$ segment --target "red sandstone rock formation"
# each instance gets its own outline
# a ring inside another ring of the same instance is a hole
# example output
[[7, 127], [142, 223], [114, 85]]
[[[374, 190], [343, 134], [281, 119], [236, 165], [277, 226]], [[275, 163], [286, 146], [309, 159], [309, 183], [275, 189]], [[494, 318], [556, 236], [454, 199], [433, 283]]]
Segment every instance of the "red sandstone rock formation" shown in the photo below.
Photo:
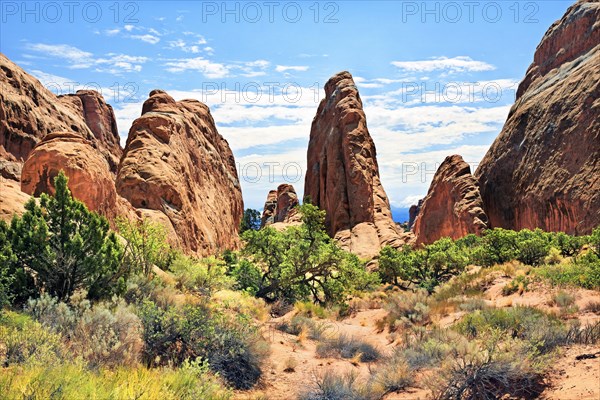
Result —
[[120, 145], [120, 140], [113, 108], [105, 102], [101, 94], [92, 90], [80, 90], [75, 93], [59, 97], [60, 102], [75, 109], [79, 115], [81, 115], [96, 139], [92, 142], [96, 144], [104, 155], [109, 164], [111, 172], [116, 173], [119, 162], [122, 155], [123, 151]]
[[89, 141], [76, 134], [65, 132], [58, 132], [47, 135], [33, 149], [23, 167], [21, 178], [21, 188], [23, 192], [38, 197], [43, 193], [54, 194], [54, 179], [62, 169], [69, 180], [69, 187], [74, 197], [82, 201], [90, 209], [98, 212], [112, 219], [120, 214], [114, 181], [107, 162], [100, 152], [95, 149]]
[[443, 237], [449, 237], [456, 240], [470, 233], [479, 234], [488, 227], [488, 219], [483, 209], [483, 205], [476, 179], [472, 176], [469, 165], [458, 155], [447, 157], [437, 170], [414, 224], [414, 231], [416, 238], [416, 244], [430, 244]]
[[533, 62], [518, 89], [517, 97], [502, 131], [485, 156], [475, 174], [478, 179], [484, 204], [491, 226], [518, 230], [524, 228], [540, 228], [551, 231], [563, 231], [574, 234], [587, 234], [600, 223], [600, 1], [580, 1], [568, 9], [563, 18], [552, 25], [543, 38], [536, 51]]
[[44, 87], [41, 83], [7, 58], [4, 54], [0, 53], [0, 158], [11, 161], [24, 161], [34, 147], [43, 137], [52, 132], [62, 131], [76, 133], [85, 138], [93, 138], [92, 133], [81, 116], [72, 109], [61, 104], [55, 95]]
[[208, 255], [227, 248], [236, 248], [239, 244], [238, 231], [243, 212], [243, 202], [233, 155], [226, 140], [218, 133], [208, 107], [195, 100], [184, 100], [176, 102], [165, 92], [155, 89], [143, 105], [143, 114], [132, 125], [116, 179], [117, 192], [137, 208], [157, 211], [166, 215], [179, 237], [184, 248], [202, 255]]
[[326, 96], [321, 102], [312, 124], [307, 159], [307, 171], [305, 179], [305, 196], [311, 202], [327, 212], [326, 225], [329, 234], [337, 239], [343, 247], [363, 257], [368, 258], [375, 256], [383, 245], [389, 244], [398, 246], [403, 243], [400, 232], [393, 221], [388, 198], [380, 182], [375, 146], [368, 131], [360, 96], [350, 73], [341, 72], [331, 78], [325, 85]]
[[277, 205], [277, 190], [271, 190], [268, 194], [263, 209], [261, 220], [261, 228], [262, 228], [275, 222], [275, 217]]
[[263, 211], [261, 222], [261, 228], [276, 223], [284, 223], [299, 222], [301, 218], [299, 214], [295, 208], [299, 203], [297, 195], [293, 186], [288, 184], [281, 184], [277, 189], [269, 192]]

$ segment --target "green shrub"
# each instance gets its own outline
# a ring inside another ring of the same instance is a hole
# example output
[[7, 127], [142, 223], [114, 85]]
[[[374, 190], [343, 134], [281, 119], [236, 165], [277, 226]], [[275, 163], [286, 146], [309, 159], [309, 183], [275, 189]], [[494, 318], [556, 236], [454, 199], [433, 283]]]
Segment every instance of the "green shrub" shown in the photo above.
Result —
[[449, 238], [443, 238], [420, 250], [414, 250], [407, 246], [400, 250], [387, 246], [380, 251], [379, 258], [379, 273], [384, 283], [390, 283], [403, 288], [407, 288], [411, 284], [427, 289], [431, 294], [435, 287], [463, 271], [469, 260], [468, 255]]
[[559, 232], [554, 235], [554, 243], [560, 251], [562, 256], [567, 257], [577, 255], [585, 243], [587, 239], [586, 237], [578, 237], [569, 235], [563, 232]]
[[562, 254], [560, 250], [554, 247], [550, 247], [548, 254], [545, 258], [544, 261], [545, 264], [560, 264], [563, 259], [563, 258]]
[[233, 264], [228, 265], [229, 270], [229, 274], [235, 281], [234, 287], [238, 290], [243, 290], [253, 295], [257, 293], [260, 288], [262, 275], [261, 270], [253, 263], [246, 259], [241, 259]]
[[550, 246], [549, 236], [539, 229], [532, 231], [525, 229], [517, 233], [517, 241], [516, 246], [518, 251], [516, 259], [527, 265], [535, 266], [540, 264], [548, 254]]
[[160, 307], [147, 300], [140, 308], [139, 314], [144, 326], [145, 358], [150, 365], [180, 365], [187, 359], [201, 358], [207, 360], [212, 371], [219, 373], [229, 384], [238, 389], [247, 389], [255, 385], [261, 375], [261, 365], [267, 353], [266, 345], [257, 329], [247, 317], [229, 315], [214, 310], [203, 304], [193, 305]]
[[549, 315], [537, 309], [529, 307], [513, 307], [505, 309], [499, 309], [491, 308], [473, 312], [463, 317], [454, 327], [457, 331], [473, 339], [483, 337], [497, 331], [508, 337], [516, 338], [525, 341], [532, 350], [541, 353], [546, 353], [558, 346], [564, 344], [568, 328], [557, 317]]
[[552, 299], [551, 304], [562, 308], [566, 308], [571, 306], [574, 305], [575, 301], [575, 296], [562, 290], [557, 292], [552, 296]]
[[352, 359], [358, 356], [361, 362], [371, 362], [376, 361], [381, 358], [380, 352], [372, 345], [366, 342], [356, 338], [342, 334], [336, 338], [326, 340], [318, 344], [316, 350], [317, 357], [323, 358], [332, 357], [339, 357], [347, 359]]
[[[25, 206], [25, 213], [20, 217], [15, 216], [6, 235], [11, 242], [12, 260], [10, 269], [16, 273], [19, 279], [27, 270], [34, 273], [37, 292], [44, 291], [63, 300], [69, 298], [77, 289], [86, 289], [90, 298], [110, 297], [115, 293], [122, 293], [125, 288], [125, 282], [129, 272], [121, 262], [123, 250], [115, 234], [109, 231], [109, 224], [105, 218], [89, 211], [83, 203], [74, 199], [67, 186], [68, 180], [62, 172], [55, 178], [55, 196], [42, 195], [38, 204], [34, 198], [30, 199]], [[31, 295], [31, 288], [23, 288], [27, 292], [19, 294], [21, 298]]]
[[478, 261], [485, 266], [491, 266], [495, 264], [501, 264], [516, 259], [518, 251], [517, 244], [517, 233], [513, 231], [507, 230], [500, 228], [495, 228], [490, 230], [486, 230], [483, 234], [482, 239], [482, 249], [479, 254], [480, 258]]
[[578, 256], [570, 262], [557, 265], [548, 265], [533, 269], [535, 274], [549, 280], [551, 284], [558, 286], [575, 286], [590, 289], [596, 289], [600, 288], [600, 258], [594, 252], [590, 251], [582, 255]]
[[376, 368], [372, 373], [369, 385], [373, 394], [378, 392], [387, 393], [398, 392], [404, 390], [414, 383], [414, 373], [409, 366], [404, 358], [396, 355], [385, 361], [385, 363]]
[[177, 287], [181, 290], [190, 291], [209, 296], [216, 291], [230, 288], [233, 284], [233, 280], [227, 274], [227, 268], [224, 262], [213, 257], [210, 257], [198, 260], [182, 255], [178, 255], [172, 262], [171, 269], [177, 283]]
[[326, 371], [323, 375], [314, 377], [316, 381], [314, 387], [299, 395], [299, 400], [376, 400], [381, 398], [382, 393], [376, 393], [369, 387], [362, 386], [356, 381], [357, 375], [352, 372], [344, 374], [336, 374], [330, 371]]
[[0, 314], [0, 367], [7, 367], [16, 364], [45, 365], [51, 365], [59, 362], [65, 353], [61, 340], [60, 335], [56, 334], [45, 328], [39, 323], [34, 321], [28, 316], [10, 311], [2, 311]]
[[54, 298], [44, 295], [38, 299], [29, 301], [26, 311], [44, 326], [61, 335], [68, 344], [69, 350], [76, 356], [82, 357], [91, 367], [100, 367], [135, 366], [140, 360], [143, 346], [141, 322], [135, 313], [122, 302], [114, 304], [97, 304], [93, 306], [85, 299], [71, 299], [71, 306]]
[[289, 321], [283, 321], [276, 325], [277, 329], [283, 332], [294, 335], [299, 335], [305, 331], [310, 339], [320, 341], [328, 338], [336, 329], [334, 325], [327, 321], [315, 321], [309, 318], [300, 315], [296, 315]]
[[152, 266], [155, 265], [166, 270], [175, 256], [175, 252], [167, 242], [167, 231], [165, 227], [159, 223], [153, 222], [148, 219], [134, 221], [122, 218], [118, 218], [116, 221], [119, 233], [124, 239], [126, 243], [125, 250], [125, 261], [129, 266], [132, 271], [142, 273], [148, 277], [152, 272]]
[[420, 290], [415, 292], [401, 292], [390, 296], [384, 308], [389, 312], [385, 319], [385, 323], [391, 333], [402, 327], [410, 327], [414, 325], [427, 325], [430, 321], [430, 313], [428, 293], [424, 290]]
[[511, 398], [537, 398], [544, 389], [541, 373], [534, 368], [522, 352], [512, 349], [510, 345], [505, 349], [500, 348], [497, 343], [488, 343], [482, 348], [475, 343], [471, 343], [465, 346], [460, 346], [455, 349], [437, 374], [432, 376], [430, 383], [434, 399], [445, 400], [469, 400]]

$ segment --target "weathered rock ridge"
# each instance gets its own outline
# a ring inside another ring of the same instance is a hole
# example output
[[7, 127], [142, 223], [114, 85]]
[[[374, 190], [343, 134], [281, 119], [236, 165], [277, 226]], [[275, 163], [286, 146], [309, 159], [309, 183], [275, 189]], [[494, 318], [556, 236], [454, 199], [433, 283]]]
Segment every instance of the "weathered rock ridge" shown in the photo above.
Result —
[[488, 227], [488, 219], [483, 209], [483, 205], [476, 179], [472, 176], [469, 165], [458, 154], [446, 158], [439, 167], [434, 177], [428, 192], [421, 205], [413, 226], [417, 245], [432, 243], [443, 237], [449, 237], [453, 239], [457, 239], [471, 233], [479, 234]]
[[525, 228], [539, 228], [550, 231], [562, 231], [573, 234], [587, 234], [600, 223], [600, 1], [580, 1], [568, 9], [563, 18], [552, 25], [537, 48], [533, 62], [518, 89], [517, 97], [502, 131], [489, 150], [476, 171], [486, 212], [492, 226], [518, 230]]
[[312, 123], [307, 158], [307, 170], [305, 180], [305, 199], [326, 211], [326, 227], [329, 234], [337, 239], [343, 247], [365, 258], [370, 258], [376, 255], [381, 247], [387, 244], [399, 246], [403, 241], [399, 230], [393, 221], [388, 198], [380, 182], [375, 146], [367, 128], [366, 118], [358, 91], [350, 73], [341, 72], [331, 78], [325, 85], [325, 97], [321, 102]]

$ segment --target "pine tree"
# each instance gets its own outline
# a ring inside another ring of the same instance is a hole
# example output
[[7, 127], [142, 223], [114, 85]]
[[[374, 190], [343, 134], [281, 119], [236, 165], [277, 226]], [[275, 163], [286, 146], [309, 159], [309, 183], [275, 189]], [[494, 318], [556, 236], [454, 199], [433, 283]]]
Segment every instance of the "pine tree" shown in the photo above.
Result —
[[68, 187], [68, 179], [61, 171], [55, 179], [55, 196], [42, 195], [39, 204], [33, 198], [25, 205], [26, 211], [21, 218], [15, 217], [12, 222], [9, 233], [16, 266], [23, 271], [29, 271], [34, 276], [37, 289], [42, 290], [61, 299], [68, 299], [76, 289], [87, 289], [89, 298], [99, 298], [108, 296], [123, 289], [127, 272], [122, 263], [123, 250], [114, 233], [110, 231], [108, 222], [104, 217], [89, 211], [83, 203], [73, 198]]

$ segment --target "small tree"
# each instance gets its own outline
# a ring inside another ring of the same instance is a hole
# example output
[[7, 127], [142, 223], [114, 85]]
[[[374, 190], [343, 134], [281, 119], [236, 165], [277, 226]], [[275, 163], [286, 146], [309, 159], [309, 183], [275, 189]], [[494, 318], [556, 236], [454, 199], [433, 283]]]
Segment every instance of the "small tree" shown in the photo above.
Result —
[[122, 249], [114, 233], [110, 232], [107, 220], [95, 213], [89, 211], [83, 203], [73, 198], [67, 184], [68, 178], [61, 172], [55, 179], [55, 196], [42, 195], [39, 204], [32, 198], [25, 206], [26, 211], [21, 218], [15, 216], [8, 231], [8, 236], [11, 242], [11, 249], [14, 254], [13, 265], [16, 276], [31, 273], [35, 276], [35, 285], [38, 291], [43, 290], [62, 300], [68, 299], [76, 289], [86, 289], [90, 298], [105, 297], [124, 289], [127, 271], [122, 268]]
[[248, 230], [256, 230], [260, 229], [261, 223], [261, 215], [259, 211], [254, 209], [246, 209], [244, 212], [240, 227], [240, 234]]
[[[309, 204], [304, 204], [300, 209], [303, 221], [303, 225], [290, 227], [281, 233], [269, 227], [256, 231], [246, 231], [242, 237], [246, 243], [243, 253], [256, 267], [246, 264], [237, 270], [243, 271], [245, 280], [243, 285], [255, 290], [257, 296], [271, 302], [278, 300], [292, 301], [310, 299], [318, 303], [336, 302], [342, 300], [344, 294], [370, 285], [378, 278], [373, 274], [369, 274], [358, 258], [342, 250], [326, 233], [324, 227], [324, 212]], [[256, 282], [257, 270], [260, 274], [260, 279]]]
[[155, 223], [147, 219], [136, 221], [121, 218], [117, 220], [117, 224], [120, 235], [124, 238], [127, 243], [125, 250], [125, 259], [131, 270], [137, 272], [141, 272], [148, 277], [151, 273], [153, 264], [164, 268], [171, 260], [173, 253], [171, 248], [167, 242], [167, 233], [165, 227], [159, 223]]

